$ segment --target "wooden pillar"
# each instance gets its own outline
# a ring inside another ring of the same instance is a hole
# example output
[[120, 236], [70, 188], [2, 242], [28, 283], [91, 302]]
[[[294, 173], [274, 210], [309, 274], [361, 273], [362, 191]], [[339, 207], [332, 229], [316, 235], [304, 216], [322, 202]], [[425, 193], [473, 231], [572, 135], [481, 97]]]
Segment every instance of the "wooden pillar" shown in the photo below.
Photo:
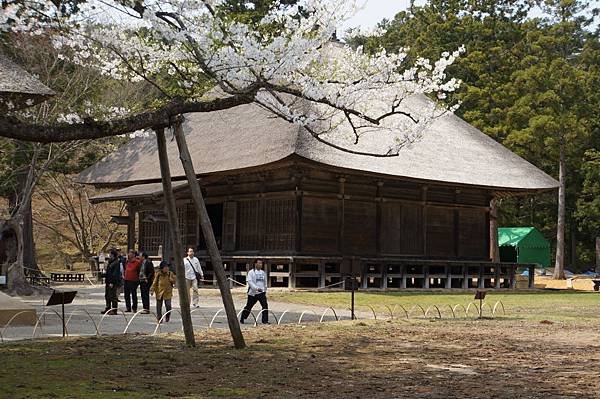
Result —
[[497, 210], [497, 200], [493, 198], [490, 202], [489, 219], [489, 246], [490, 258], [492, 262], [500, 262], [498, 242], [498, 233]]
[[267, 281], [267, 288], [270, 288], [271, 286], [271, 276], [270, 278], [271, 270], [271, 265], [272, 265], [270, 260], [265, 260], [265, 264], [264, 267], [266, 275]]
[[516, 271], [517, 265], [512, 265], [510, 269], [510, 287], [511, 289], [515, 289], [516, 287]]
[[427, 218], [427, 192], [428, 188], [427, 186], [423, 186], [421, 191], [422, 203], [423, 208], [422, 211], [423, 233], [423, 256], [427, 256], [428, 252], [427, 243], [427, 227], [428, 223]]
[[295, 269], [295, 264], [292, 259], [289, 264], [289, 273], [288, 284], [288, 288], [292, 289], [296, 287], [295, 272], [294, 267]]
[[401, 276], [402, 276], [401, 281], [401, 289], [406, 289], [407, 284], [406, 269], [406, 265], [404, 264], [402, 264], [400, 268]]
[[500, 278], [501, 274], [500, 273], [501, 270], [500, 265], [497, 264], [493, 267], [495, 267], [495, 288], [498, 289], [500, 288]]
[[430, 284], [429, 283], [429, 267], [428, 265], [424, 265], [423, 267], [423, 271], [424, 281], [423, 288], [428, 289], [429, 289]]
[[387, 289], [388, 287], [388, 266], [384, 263], [381, 264], [382, 270], [382, 281], [381, 288], [383, 289]]
[[174, 125], [174, 132], [180, 155], [181, 162], [186, 175], [196, 210], [200, 218], [200, 222], [215, 275], [220, 289], [222, 300], [224, 306], [230, 332], [234, 341], [234, 345], [237, 349], [241, 349], [245, 347], [245, 342], [241, 330], [230, 288], [224, 269], [220, 253], [216, 241], [199, 183], [197, 179], [183, 130], [181, 120]]
[[343, 239], [344, 241], [344, 227], [345, 199], [345, 184], [346, 180], [343, 176], [338, 179], [339, 183], [339, 192], [338, 196], [339, 200], [338, 211], [338, 252], [344, 255], [348, 255], [344, 253], [345, 249]]
[[469, 285], [469, 276], [468, 267], [467, 265], [463, 265], [462, 267], [463, 281], [462, 288], [464, 289], [468, 289]]
[[185, 271], [182, 256], [182, 245], [178, 222], [175, 200], [172, 188], [171, 176], [166, 144], [166, 140], [164, 132], [164, 128], [156, 128], [155, 131], [157, 140], [157, 144], [165, 204], [171, 238], [174, 247], [180, 250], [175, 250], [173, 254], [175, 266], [181, 313], [183, 329], [187, 346], [195, 346], [195, 340], [190, 310], [189, 293], [185, 276]]
[[531, 266], [530, 264], [528, 271], [529, 269], [528, 284], [528, 288], [532, 289], [535, 288], [534, 282], [535, 276], [535, 266], [533, 263]]
[[358, 261], [361, 281], [361, 288], [366, 289], [368, 285], [368, 271], [366, 268], [366, 264], [361, 261], [363, 260], [357, 259], [353, 259], [353, 264]]
[[479, 266], [478, 284], [478, 288], [482, 289], [485, 287], [484, 282], [484, 267], [481, 263]]
[[447, 277], [446, 281], [445, 288], [450, 289], [452, 288], [452, 266], [450, 265], [446, 265], [446, 277]]
[[325, 271], [325, 262], [324, 260], [320, 260], [319, 265], [319, 288], [323, 288], [326, 284]]
[[382, 236], [381, 232], [382, 224], [382, 188], [384, 184], [382, 181], [378, 181], [377, 183], [376, 196], [376, 200], [375, 198], [376, 204], [376, 253], [379, 255], [381, 252], [381, 240], [386, 238]]
[[302, 225], [302, 221], [303, 215], [302, 217], [303, 198], [300, 192], [296, 192], [296, 243], [295, 241], [296, 252], [298, 253], [302, 251], [302, 244], [303, 236]]
[[135, 245], [135, 237], [136, 233], [135, 222], [135, 209], [129, 202], [126, 206], [128, 214], [127, 229], [127, 250], [134, 249]]
[[[455, 259], [459, 258], [460, 250], [460, 211], [457, 209], [453, 209], [453, 224], [454, 246], [454, 255]], [[459, 196], [461, 190], [457, 189], [454, 192], [454, 204], [458, 204]]]

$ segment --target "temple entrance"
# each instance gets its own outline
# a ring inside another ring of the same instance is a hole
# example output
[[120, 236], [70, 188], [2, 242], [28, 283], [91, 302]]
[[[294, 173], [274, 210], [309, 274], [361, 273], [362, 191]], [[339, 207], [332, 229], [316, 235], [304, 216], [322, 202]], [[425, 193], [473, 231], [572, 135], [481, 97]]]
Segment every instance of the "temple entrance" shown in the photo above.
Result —
[[[206, 206], [207, 210], [212, 226], [217, 245], [219, 249], [222, 249], [223, 217], [223, 203], [216, 204], [207, 204]], [[199, 225], [199, 232], [197, 250], [207, 250], [207, 246], [203, 236], [201, 227]]]

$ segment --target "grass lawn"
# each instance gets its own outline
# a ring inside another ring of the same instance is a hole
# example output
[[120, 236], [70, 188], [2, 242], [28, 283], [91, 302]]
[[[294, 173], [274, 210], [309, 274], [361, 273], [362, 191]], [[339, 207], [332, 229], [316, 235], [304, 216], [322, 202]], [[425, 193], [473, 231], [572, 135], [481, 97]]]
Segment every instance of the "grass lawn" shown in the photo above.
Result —
[[[1, 371], [0, 376], [0, 397], [16, 398], [388, 398], [599, 398], [598, 362], [600, 357], [600, 295], [562, 292], [534, 294], [491, 294], [506, 302], [509, 314], [495, 319], [423, 319], [365, 320], [261, 327], [244, 332], [249, 348], [239, 351], [233, 349], [227, 330], [198, 331], [196, 348], [186, 348], [179, 334], [152, 337], [142, 335], [108, 336], [89, 338], [52, 339], [0, 344]], [[362, 305], [435, 304], [467, 302], [471, 295], [391, 294], [359, 293]], [[349, 293], [277, 293], [271, 298], [344, 306]]]
[[[488, 292], [485, 302], [493, 307], [497, 301], [501, 301], [505, 308], [507, 318], [534, 320], [542, 320], [546, 319], [576, 322], [586, 321], [600, 323], [600, 293], [591, 292], [557, 291], [530, 291], [522, 292], [492, 291]], [[449, 307], [461, 304], [466, 307], [470, 302], [480, 302], [473, 300], [474, 292], [452, 293], [442, 292], [438, 293], [428, 292], [360, 292], [355, 293], [355, 305], [357, 309], [371, 313], [369, 306], [373, 308], [379, 317], [389, 317], [390, 309], [394, 312], [395, 317], [405, 317], [404, 313], [398, 306], [403, 306], [407, 311], [417, 304], [426, 309], [430, 306], [435, 305], [439, 308], [444, 318], [453, 316]], [[269, 294], [270, 299], [282, 301], [327, 307], [331, 306], [337, 309], [346, 309], [350, 307], [350, 292], [278, 292]], [[410, 316], [418, 316], [419, 312], [414, 310]], [[476, 314], [474, 310], [469, 310], [472, 317]], [[488, 308], [484, 304], [484, 315]]]

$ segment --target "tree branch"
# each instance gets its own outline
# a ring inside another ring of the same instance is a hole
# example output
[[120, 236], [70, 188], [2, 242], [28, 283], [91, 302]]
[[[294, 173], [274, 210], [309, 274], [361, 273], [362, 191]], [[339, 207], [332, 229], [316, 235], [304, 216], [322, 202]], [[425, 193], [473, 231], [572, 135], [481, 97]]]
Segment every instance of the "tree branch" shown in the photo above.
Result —
[[182, 114], [194, 112], [210, 112], [232, 108], [240, 105], [252, 103], [259, 87], [257, 85], [248, 89], [248, 93], [204, 101], [186, 102], [181, 99], [175, 100], [158, 109], [139, 113], [123, 118], [107, 121], [85, 120], [81, 123], [70, 124], [64, 123], [48, 125], [24, 122], [13, 116], [0, 116], [0, 136], [26, 141], [47, 143], [54, 142], [63, 142], [72, 140], [93, 139], [120, 135], [154, 127], [167, 127], [171, 125], [173, 117]]

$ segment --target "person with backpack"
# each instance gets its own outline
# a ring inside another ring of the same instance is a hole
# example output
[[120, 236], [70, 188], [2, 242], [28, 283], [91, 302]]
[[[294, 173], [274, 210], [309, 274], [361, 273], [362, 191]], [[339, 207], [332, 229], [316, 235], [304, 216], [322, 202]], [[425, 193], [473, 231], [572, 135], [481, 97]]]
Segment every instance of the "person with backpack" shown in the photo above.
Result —
[[140, 256], [141, 262], [139, 277], [141, 297], [143, 306], [143, 313], [147, 314], [150, 313], [150, 289], [153, 283], [155, 273], [154, 266], [151, 260], [148, 258], [148, 254], [145, 252], [141, 252]]
[[262, 309], [262, 324], [269, 324], [268, 319], [268, 305], [266, 296], [267, 286], [267, 276], [263, 269], [263, 259], [254, 259], [254, 268], [247, 273], [248, 296], [247, 303], [242, 312], [240, 321], [243, 325], [245, 320], [249, 315], [256, 302], [260, 302]]
[[151, 288], [152, 294], [156, 295], [156, 309], [157, 321], [161, 323], [162, 313], [162, 306], [164, 301], [166, 308], [165, 322], [169, 322], [170, 318], [171, 303], [173, 292], [173, 288], [176, 282], [176, 275], [170, 271], [170, 264], [166, 261], [160, 261], [159, 270], [155, 275]]
[[117, 315], [118, 300], [117, 298], [118, 292], [118, 288], [121, 284], [122, 279], [119, 262], [118, 252], [114, 249], [112, 249], [109, 256], [108, 265], [105, 272], [105, 299], [106, 303], [105, 310], [100, 313], [104, 314], [107, 313], [110, 315]]
[[185, 274], [186, 282], [188, 293], [191, 288], [192, 294], [192, 306], [198, 309], [199, 305], [199, 293], [198, 288], [200, 279], [201, 281], [204, 277], [200, 262], [194, 255], [194, 251], [193, 248], [188, 248], [187, 255], [183, 260], [185, 268]]

